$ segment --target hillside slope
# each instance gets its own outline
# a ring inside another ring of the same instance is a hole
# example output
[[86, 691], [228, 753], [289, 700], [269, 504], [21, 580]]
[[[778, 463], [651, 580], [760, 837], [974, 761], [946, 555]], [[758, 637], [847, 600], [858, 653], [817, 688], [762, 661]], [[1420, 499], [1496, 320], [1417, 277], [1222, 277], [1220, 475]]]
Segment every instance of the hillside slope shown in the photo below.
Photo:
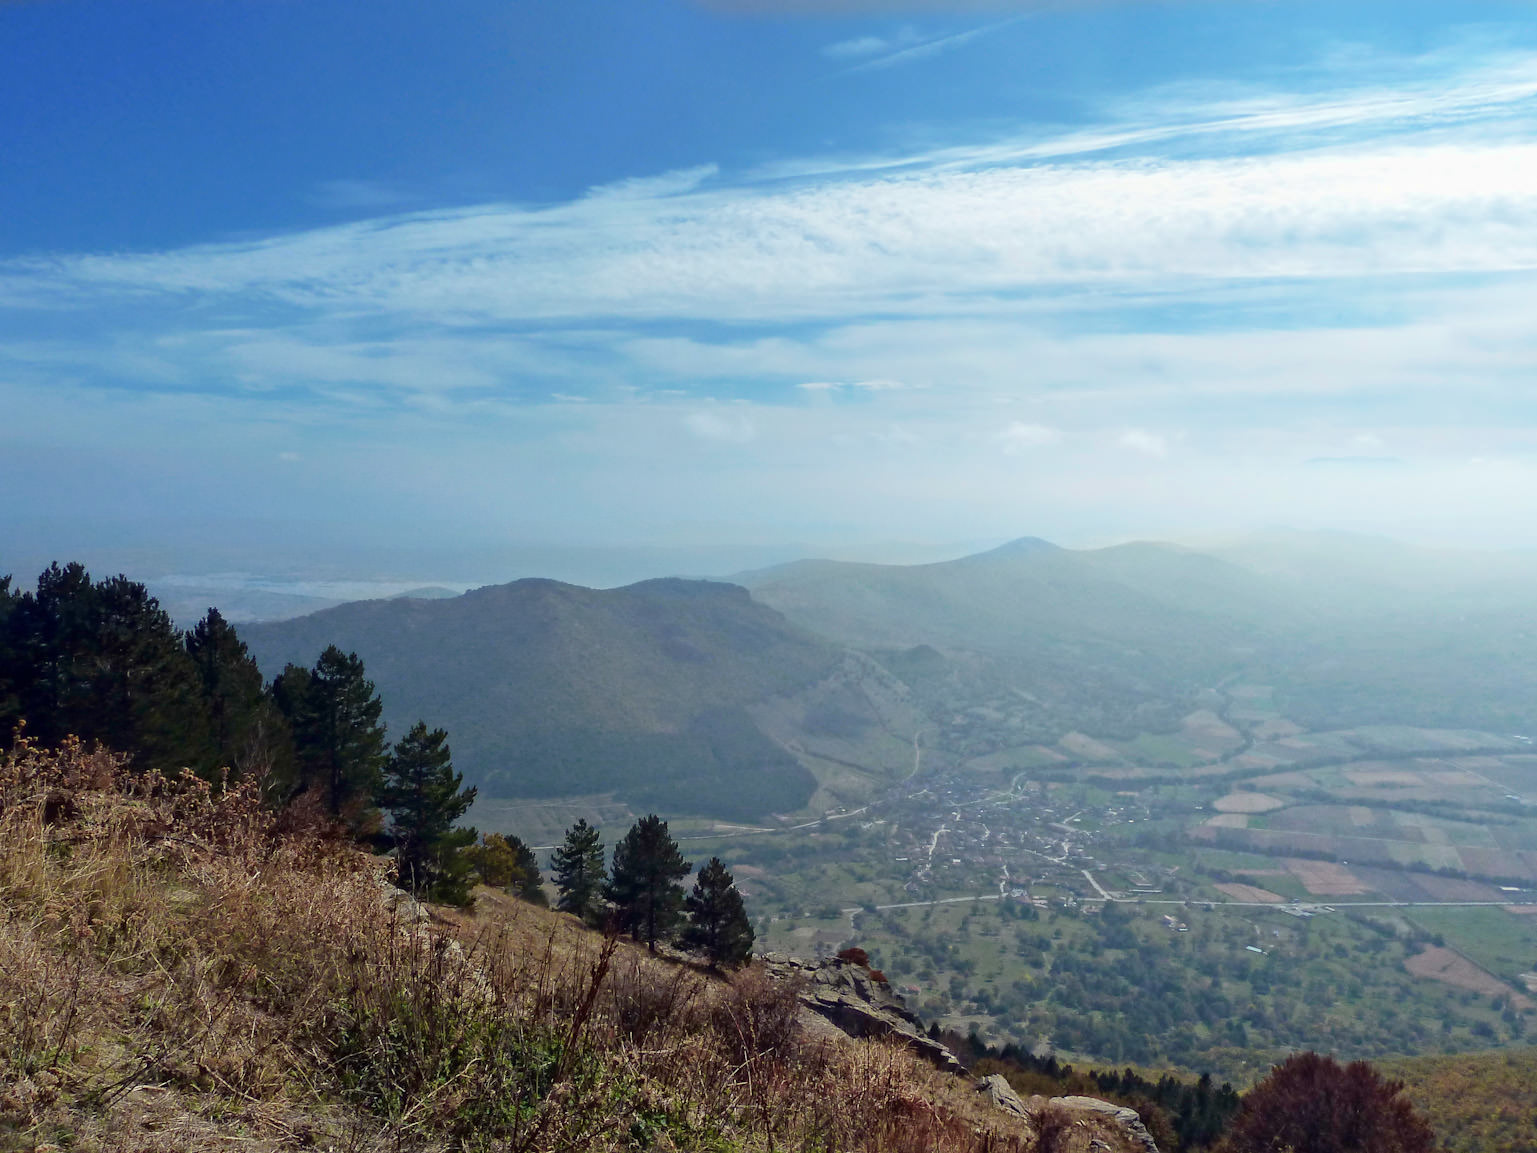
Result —
[[1526, 1153], [1537, 1148], [1537, 1049], [1518, 1052], [1497, 1052], [1406, 1059], [1383, 1063], [1383, 1072], [1406, 1082], [1406, 1095], [1432, 1124], [1440, 1140], [1454, 1153]]
[[[1171, 544], [1140, 542], [1093, 550], [1070, 550], [1028, 538], [985, 553], [936, 564], [906, 566], [807, 561], [738, 575], [735, 579], [794, 622], [847, 644], [893, 651], [888, 668], [914, 683], [949, 686], [944, 704], [957, 711], [992, 696], [1023, 692], [1039, 700], [1058, 730], [1075, 726], [1096, 735], [1122, 735], [1166, 724], [1195, 691], [1239, 673], [1248, 681], [1274, 685], [1282, 710], [1311, 729], [1387, 723], [1525, 732], [1532, 724], [1530, 703], [1537, 693], [1537, 601], [1530, 576], [1537, 566], [1523, 554], [1462, 554], [1416, 549], [1367, 538], [1282, 534], [1200, 551]], [[948, 659], [923, 651], [920, 670], [900, 654], [920, 645]]]
[[449, 731], [457, 765], [486, 795], [514, 797], [613, 793], [634, 804], [748, 819], [803, 807], [817, 785], [811, 773], [758, 729], [748, 707], [813, 686], [840, 664], [840, 651], [789, 623], [736, 586], [708, 581], [657, 580], [612, 590], [593, 590], [546, 580], [520, 580], [444, 600], [399, 599], [353, 603], [294, 620], [244, 626], [241, 634], [269, 678], [289, 662], [310, 665], [328, 643], [359, 654], [380, 691], [391, 731], [397, 734], [419, 717]]
[[147, 779], [126, 769], [121, 758], [72, 746], [54, 754], [25, 746], [0, 764], [0, 1150], [163, 1153], [239, 1147], [259, 1153], [305, 1148], [379, 1151], [517, 1150], [523, 1153], [657, 1149], [719, 1153], [838, 1149], [856, 1153], [1134, 1153], [1117, 1124], [996, 1109], [964, 1079], [939, 1073], [902, 1046], [811, 1035], [800, 1022], [797, 991], [751, 967], [727, 979], [651, 957], [641, 948], [585, 930], [578, 921], [484, 890], [476, 912], [427, 911], [388, 886], [388, 863], [301, 830], [284, 831], [247, 785], [214, 797], [201, 781]]

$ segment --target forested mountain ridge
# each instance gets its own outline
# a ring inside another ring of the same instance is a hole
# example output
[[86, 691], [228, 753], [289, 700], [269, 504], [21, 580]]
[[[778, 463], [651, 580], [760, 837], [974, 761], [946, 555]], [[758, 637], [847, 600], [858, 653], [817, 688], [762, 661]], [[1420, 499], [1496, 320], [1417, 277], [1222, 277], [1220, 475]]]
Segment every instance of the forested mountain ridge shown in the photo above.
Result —
[[1029, 537], [987, 552], [927, 565], [889, 565], [810, 560], [735, 576], [759, 600], [820, 633], [853, 644], [881, 646], [918, 644], [963, 645], [1007, 653], [1027, 644], [1070, 647], [1100, 644], [1126, 653], [1147, 655], [1155, 644], [1210, 654], [1227, 640], [1236, 644], [1235, 623], [1274, 632], [1301, 614], [1287, 606], [1268, 580], [1220, 559], [1172, 545], [1139, 542], [1101, 550], [1071, 551]]
[[564, 795], [618, 790], [634, 802], [686, 811], [753, 817], [802, 808], [817, 784], [810, 773], [756, 727], [747, 706], [812, 685], [839, 665], [840, 651], [751, 599], [744, 589], [718, 582], [662, 579], [610, 590], [589, 589], [548, 580], [526, 579], [440, 600], [400, 599], [352, 603], [291, 621], [247, 625], [242, 632], [265, 673], [275, 675], [287, 662], [306, 664], [329, 643], [360, 654], [387, 702], [439, 719], [453, 732], [456, 760], [487, 795], [511, 796]]
[[[241, 632], [269, 677], [290, 661], [305, 665], [328, 643], [359, 654], [382, 691], [393, 731], [410, 715], [436, 717], [453, 732], [457, 760], [487, 798], [611, 794], [632, 805], [738, 819], [859, 805], [913, 767], [915, 732], [937, 762], [1082, 733], [1115, 740], [1174, 730], [1197, 707], [1214, 707], [1210, 690], [1235, 678], [1274, 686], [1282, 709], [1314, 729], [1397, 723], [1521, 732], [1537, 685], [1537, 662], [1521, 640], [1522, 605], [1513, 601], [1480, 619], [1418, 598], [1411, 618], [1382, 574], [1416, 580], [1402, 553], [1387, 549], [1375, 569], [1359, 559], [1371, 543], [1304, 542], [1296, 547], [1316, 587], [1306, 596], [1267, 550], [1261, 564], [1240, 548], [1221, 555], [1154, 541], [1076, 551], [1028, 537], [987, 552], [939, 563], [907, 566], [808, 560], [739, 575], [740, 587], [719, 581], [661, 579], [606, 591], [530, 578], [447, 599], [359, 601], [297, 619], [244, 626]], [[1340, 581], [1325, 579], [1338, 551]]]
[[1321, 729], [1374, 722], [1524, 731], [1537, 687], [1537, 663], [1528, 640], [1537, 633], [1532, 559], [1524, 554], [1463, 554], [1346, 535], [1280, 534], [1198, 549], [1157, 541], [1073, 551], [1031, 537], [958, 560], [911, 566], [809, 560], [735, 575], [734, 579], [793, 621], [841, 643], [888, 652], [889, 668], [905, 677], [910, 664], [901, 651], [921, 645], [944, 656], [916, 674], [920, 680], [950, 686], [945, 705], [1021, 691], [1043, 702], [1040, 731], [1076, 727], [1099, 736], [1163, 727], [1197, 692], [1241, 671], [1247, 679], [1273, 684], [1296, 718]]

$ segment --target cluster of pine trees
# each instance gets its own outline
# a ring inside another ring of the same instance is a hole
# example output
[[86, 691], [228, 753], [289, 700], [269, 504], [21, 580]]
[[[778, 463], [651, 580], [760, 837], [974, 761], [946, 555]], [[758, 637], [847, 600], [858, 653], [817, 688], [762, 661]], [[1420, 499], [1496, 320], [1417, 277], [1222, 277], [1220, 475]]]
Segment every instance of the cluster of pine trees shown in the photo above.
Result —
[[667, 822], [653, 814], [638, 820], [614, 847], [611, 866], [606, 864], [600, 832], [581, 819], [570, 828], [552, 857], [553, 878], [559, 892], [558, 909], [576, 915], [592, 925], [607, 925], [627, 932], [654, 951], [658, 941], [671, 940], [706, 957], [712, 967], [741, 963], [751, 954], [754, 934], [732, 874], [716, 856], [701, 868], [692, 891], [686, 894], [681, 882], [693, 869], [670, 834]]
[[[475, 879], [542, 905], [546, 900], [536, 856], [520, 839], [457, 825], [477, 796], [453, 767], [447, 732], [419, 721], [391, 747], [381, 716], [383, 705], [358, 656], [329, 646], [309, 669], [290, 664], [268, 684], [235, 628], [212, 607], [193, 629], [182, 633], [143, 585], [120, 575], [95, 582], [81, 564], [50, 565], [31, 592], [15, 590], [10, 577], [0, 577], [0, 749], [22, 732], [48, 746], [73, 737], [129, 754], [135, 768], [172, 775], [189, 770], [211, 781], [260, 779], [269, 803], [298, 819], [325, 824], [379, 850], [393, 851], [400, 885], [440, 901], [465, 904]], [[648, 815], [616, 846], [610, 869], [596, 830], [579, 821], [553, 859], [561, 907], [597, 925], [611, 922], [651, 945], [674, 938], [720, 965], [747, 957], [754, 936], [731, 875], [717, 858], [706, 865], [689, 895], [679, 883], [691, 870], [661, 818]]]
[[476, 796], [453, 768], [446, 732], [418, 722], [391, 748], [381, 716], [382, 704], [358, 657], [330, 646], [309, 669], [290, 664], [268, 684], [245, 645], [215, 608], [184, 634], [143, 586], [120, 575], [95, 582], [81, 564], [51, 565], [38, 579], [36, 591], [17, 591], [8, 576], [0, 579], [0, 747], [5, 747], [23, 727], [31, 738], [52, 746], [71, 736], [130, 755], [134, 768], [171, 774], [189, 770], [218, 784], [224, 777], [259, 779], [273, 807], [331, 826], [395, 855], [400, 883], [441, 900], [462, 901], [467, 896], [472, 862], [463, 851], [477, 840], [475, 830], [455, 827]]

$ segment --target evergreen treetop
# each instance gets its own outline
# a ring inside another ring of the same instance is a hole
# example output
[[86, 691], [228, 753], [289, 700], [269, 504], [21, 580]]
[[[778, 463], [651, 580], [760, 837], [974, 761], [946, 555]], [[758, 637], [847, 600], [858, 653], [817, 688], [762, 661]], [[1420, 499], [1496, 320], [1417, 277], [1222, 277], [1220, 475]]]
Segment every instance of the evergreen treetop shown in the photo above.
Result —
[[31, 737], [52, 746], [71, 734], [131, 754], [137, 766], [174, 772], [184, 767], [207, 768], [210, 757], [208, 728], [195, 669], [169, 616], [144, 586], [121, 575], [94, 582], [81, 564], [52, 565], [39, 576], [36, 593], [12, 594], [8, 584], [0, 608], [0, 717], [8, 720], [0, 741], [8, 741], [15, 719], [26, 718]]
[[330, 816], [358, 830], [366, 829], [387, 756], [386, 731], [381, 719], [382, 704], [364, 670], [363, 663], [356, 653], [345, 654], [333, 644], [322, 653], [311, 671], [289, 665], [273, 684], [273, 695], [292, 729], [298, 778], [294, 791], [316, 790]]
[[718, 857], [712, 857], [701, 870], [692, 891], [684, 901], [689, 922], [682, 935], [684, 947], [704, 953], [713, 968], [741, 963], [751, 956], [754, 935], [740, 892], [736, 889], [733, 876]]
[[639, 820], [615, 847], [607, 894], [615, 906], [620, 925], [629, 931], [636, 941], [644, 940], [653, 952], [658, 939], [669, 936], [677, 923], [684, 900], [684, 891], [679, 881], [692, 870], [669, 832], [667, 822], [653, 813]]
[[458, 851], [475, 843], [476, 830], [455, 828], [455, 824], [475, 800], [476, 788], [463, 789], [463, 776], [453, 768], [445, 730], [430, 730], [420, 721], [399, 741], [388, 761], [377, 799], [390, 818], [389, 835], [394, 843], [399, 884], [417, 893], [430, 893], [438, 899], [461, 904], [467, 902], [469, 862]]
[[559, 893], [556, 908], [577, 916], [590, 924], [595, 924], [601, 913], [607, 872], [600, 832], [580, 818], [566, 833], [564, 841], [551, 855], [552, 875]]
[[289, 737], [269, 697], [259, 669], [244, 643], [216, 607], [211, 609], [185, 637], [185, 646], [196, 668], [208, 721], [212, 770], [231, 768], [237, 777], [252, 774], [262, 775], [277, 767]]

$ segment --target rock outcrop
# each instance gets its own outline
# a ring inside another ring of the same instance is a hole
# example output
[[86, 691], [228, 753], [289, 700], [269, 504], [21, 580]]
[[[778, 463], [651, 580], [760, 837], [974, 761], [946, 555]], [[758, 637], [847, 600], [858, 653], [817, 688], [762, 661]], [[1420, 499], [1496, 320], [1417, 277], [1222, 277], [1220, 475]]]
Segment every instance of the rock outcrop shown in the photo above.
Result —
[[1158, 1146], [1135, 1110], [1096, 1098], [1081, 1096], [1050, 1097], [1047, 1105], [1070, 1111], [1096, 1115], [1115, 1121], [1125, 1133], [1132, 1144], [1146, 1153], [1159, 1153]]
[[884, 978], [856, 960], [834, 958], [819, 962], [806, 961], [771, 953], [762, 958], [766, 970], [776, 978], [801, 982], [800, 1000], [804, 1006], [854, 1038], [894, 1037], [902, 1041], [941, 1070], [961, 1074], [966, 1069], [947, 1047], [923, 1034], [920, 1021]]
[[[979, 1080], [976, 1087], [996, 1108], [1029, 1121], [1038, 1127], [1042, 1114], [1054, 1110], [1108, 1127], [1120, 1138], [1119, 1144], [1133, 1153], [1159, 1153], [1158, 1146], [1135, 1110], [1093, 1097], [1077, 1096], [1048, 1097], [1033, 1094], [1027, 1101], [1022, 1099], [1002, 1075], [995, 1074]], [[1097, 1142], [1100, 1147], [1109, 1148], [1104, 1142]]]
[[978, 1082], [977, 1089], [986, 1096], [993, 1106], [1022, 1118], [1029, 1118], [1030, 1114], [1025, 1103], [1002, 1074], [994, 1074], [983, 1078]]
[[430, 920], [430, 914], [424, 905], [408, 892], [383, 882], [382, 886], [384, 905], [398, 925], [409, 926]]

